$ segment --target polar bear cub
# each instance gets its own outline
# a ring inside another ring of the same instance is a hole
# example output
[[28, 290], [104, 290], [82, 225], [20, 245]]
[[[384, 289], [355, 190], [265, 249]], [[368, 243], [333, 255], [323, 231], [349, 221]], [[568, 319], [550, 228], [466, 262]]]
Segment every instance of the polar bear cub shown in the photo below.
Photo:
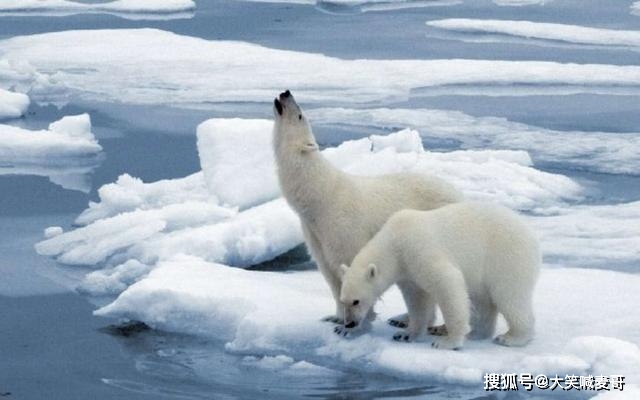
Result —
[[396, 282], [400, 287], [409, 312], [409, 325], [407, 330], [393, 336], [395, 340], [411, 341], [424, 334], [434, 321], [433, 305], [437, 303], [441, 309], [448, 335], [437, 338], [432, 345], [439, 348], [456, 349], [462, 347], [466, 335], [477, 339], [493, 337], [498, 312], [503, 315], [508, 325], [508, 331], [494, 339], [497, 343], [508, 346], [523, 346], [533, 338], [534, 320], [532, 297], [538, 275], [541, 258], [537, 238], [516, 213], [501, 206], [475, 202], [461, 202], [430, 211], [405, 210], [395, 213], [357, 255], [349, 268], [345, 265], [341, 266], [343, 275], [340, 300], [345, 309], [345, 328], [354, 328], [360, 324], [380, 295]]

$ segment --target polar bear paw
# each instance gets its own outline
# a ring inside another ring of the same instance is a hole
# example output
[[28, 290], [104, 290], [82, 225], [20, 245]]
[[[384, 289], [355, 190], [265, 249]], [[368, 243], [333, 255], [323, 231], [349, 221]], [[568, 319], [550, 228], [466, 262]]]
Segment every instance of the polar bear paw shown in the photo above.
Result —
[[334, 333], [335, 333], [340, 336], [345, 337], [352, 336], [353, 332], [352, 333], [352, 329], [349, 329], [341, 325], [340, 326], [336, 326], [334, 329]]
[[432, 344], [432, 347], [437, 349], [460, 350], [463, 345], [463, 338], [458, 339], [456, 338], [450, 338], [447, 336], [437, 338]]
[[413, 340], [412, 336], [405, 331], [401, 331], [393, 335], [393, 340], [399, 342], [409, 342], [413, 341]]
[[530, 337], [525, 335], [521, 336], [512, 335], [508, 332], [505, 334], [499, 335], [494, 339], [494, 343], [504, 346], [511, 347], [519, 347], [524, 346], [531, 341]]
[[434, 326], [428, 327], [427, 330], [430, 335], [437, 336], [446, 336], [447, 334], [447, 330], [446, 325], [442, 324], [444, 325]]
[[409, 319], [407, 314], [402, 314], [389, 318], [387, 321], [388, 324], [394, 327], [395, 327], [403, 329], [408, 327], [408, 323]]

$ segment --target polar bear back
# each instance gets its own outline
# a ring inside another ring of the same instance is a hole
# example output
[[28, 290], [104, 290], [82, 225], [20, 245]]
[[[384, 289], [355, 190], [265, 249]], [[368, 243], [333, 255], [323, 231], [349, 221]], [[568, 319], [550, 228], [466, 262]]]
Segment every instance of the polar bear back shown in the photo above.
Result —
[[400, 261], [409, 269], [409, 274], [420, 268], [433, 268], [435, 263], [445, 260], [462, 271], [471, 294], [475, 291], [484, 291], [496, 286], [524, 287], [515, 281], [536, 282], [540, 261], [539, 245], [536, 236], [518, 215], [509, 209], [498, 205], [476, 202], [460, 202], [429, 211], [404, 210], [395, 214], [380, 232], [381, 240], [393, 241], [398, 254], [406, 258]]
[[[348, 181], [334, 188], [326, 202], [327, 207], [318, 207], [313, 222], [319, 239], [327, 248], [325, 256], [332, 265], [337, 266], [343, 263], [350, 264], [354, 257], [379, 230], [390, 217], [399, 210], [406, 209], [429, 210], [462, 200], [462, 195], [452, 186], [439, 178], [425, 175], [405, 173], [372, 177], [348, 175]], [[307, 218], [303, 214], [303, 222]]]

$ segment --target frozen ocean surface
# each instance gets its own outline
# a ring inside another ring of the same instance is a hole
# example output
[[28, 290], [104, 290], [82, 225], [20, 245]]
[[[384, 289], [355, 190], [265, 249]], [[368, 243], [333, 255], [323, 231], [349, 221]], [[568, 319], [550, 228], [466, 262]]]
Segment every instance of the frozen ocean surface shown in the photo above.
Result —
[[[488, 398], [482, 387], [482, 373], [530, 371], [550, 374], [625, 373], [630, 398], [640, 383], [640, 333], [637, 290], [640, 259], [640, 79], [637, 2], [612, 0], [378, 1], [195, 1], [151, 1], [75, 2], [62, 0], [37, 3], [38, 9], [0, 12], [0, 251], [0, 394], [9, 398], [155, 398]], [[349, 172], [373, 175], [397, 170], [427, 171], [447, 178], [472, 198], [495, 200], [523, 212], [541, 236], [546, 261], [536, 298], [539, 338], [525, 349], [507, 349], [476, 341], [459, 353], [432, 351], [427, 343], [395, 344], [383, 319], [404, 310], [398, 293], [391, 290], [377, 308], [381, 315], [371, 333], [351, 340], [340, 339], [319, 318], [331, 311], [331, 299], [323, 281], [306, 255], [295, 216], [280, 196], [273, 170], [270, 128], [272, 98], [283, 89], [291, 89], [309, 115], [325, 156]], [[567, 392], [574, 398], [588, 398], [592, 393]], [[508, 398], [532, 398], [526, 392]]]

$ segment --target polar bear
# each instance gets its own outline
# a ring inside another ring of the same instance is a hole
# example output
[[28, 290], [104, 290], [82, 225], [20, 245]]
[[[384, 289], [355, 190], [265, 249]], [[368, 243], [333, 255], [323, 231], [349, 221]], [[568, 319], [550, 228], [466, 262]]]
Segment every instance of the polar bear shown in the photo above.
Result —
[[274, 100], [274, 112], [275, 120], [273, 141], [279, 181], [283, 195], [300, 218], [306, 244], [319, 269], [329, 285], [336, 303], [336, 314], [323, 320], [343, 324], [343, 308], [339, 301], [341, 282], [339, 270], [341, 264], [350, 264], [354, 256], [373, 236], [393, 213], [402, 209], [413, 209], [428, 210], [462, 200], [462, 194], [448, 183], [434, 176], [406, 173], [372, 177], [350, 175], [333, 166], [321, 153], [307, 118], [288, 90]]
[[407, 330], [395, 335], [394, 340], [412, 341], [423, 335], [434, 319], [433, 304], [437, 303], [441, 309], [448, 334], [435, 340], [433, 347], [455, 349], [462, 347], [466, 335], [471, 332], [470, 337], [479, 339], [493, 337], [498, 312], [504, 316], [509, 328], [507, 332], [496, 337], [495, 342], [507, 346], [523, 346], [532, 339], [534, 331], [534, 315], [532, 305], [532, 297], [541, 259], [537, 238], [516, 213], [501, 206], [485, 203], [461, 202], [430, 211], [403, 210], [393, 215], [373, 238], [355, 257], [350, 267], [341, 266], [343, 277], [340, 300], [345, 309], [345, 328], [355, 328], [361, 323], [380, 295], [396, 282], [401, 289], [409, 312], [409, 325]]

